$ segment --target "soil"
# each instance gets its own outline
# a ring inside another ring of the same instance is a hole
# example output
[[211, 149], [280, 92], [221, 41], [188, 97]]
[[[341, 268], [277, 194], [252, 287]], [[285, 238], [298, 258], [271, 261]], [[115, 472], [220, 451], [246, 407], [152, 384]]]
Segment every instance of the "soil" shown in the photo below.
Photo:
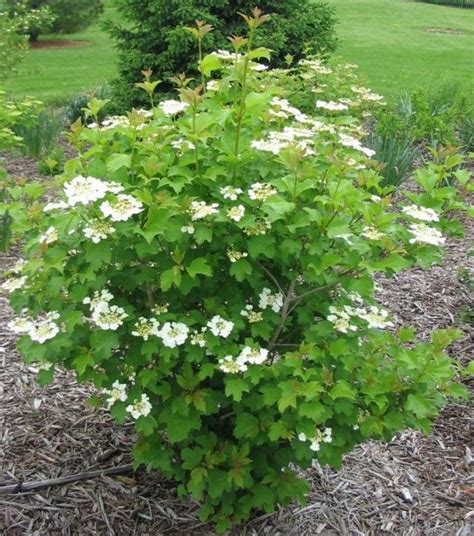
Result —
[[30, 43], [30, 48], [34, 50], [37, 49], [60, 48], [70, 48], [87, 46], [91, 42], [86, 40], [61, 40], [56, 39], [52, 40], [41, 40]]
[[[257, 516], [245, 525], [233, 530], [231, 535], [312, 536], [373, 536], [388, 535], [411, 536], [470, 536], [474, 517], [474, 488], [472, 446], [474, 413], [470, 404], [451, 404], [442, 413], [428, 438], [413, 430], [400, 433], [388, 443], [370, 441], [359, 446], [346, 457], [342, 468], [338, 471], [316, 466], [303, 474], [312, 484], [306, 507], [295, 505], [268, 515]], [[36, 382], [37, 367], [23, 363], [15, 350], [15, 340], [5, 327], [12, 314], [5, 297], [0, 296], [0, 399], [0, 486], [25, 481], [36, 481], [131, 463], [130, 449], [135, 439], [133, 425], [117, 426], [105, 409], [93, 409], [87, 402], [94, 390], [89, 386], [78, 384], [72, 373], [60, 370], [51, 386], [40, 388]], [[108, 476], [23, 494], [0, 494], [0, 532], [6, 536], [98, 536], [213, 535], [211, 528], [197, 520], [198, 506], [194, 501], [178, 499], [174, 483], [140, 470], [120, 476]], [[474, 275], [474, 258], [467, 255], [474, 235], [474, 224], [466, 220], [466, 237], [448, 240], [444, 263], [427, 271], [416, 269], [403, 272], [392, 279], [378, 277], [378, 297], [390, 310], [397, 322], [414, 324], [420, 338], [426, 339], [433, 328], [458, 326], [465, 335], [450, 351], [459, 359], [467, 363], [474, 355], [474, 327], [463, 312], [472, 306], [472, 291], [466, 282], [466, 274]], [[8, 164], [11, 171], [24, 176], [37, 174], [27, 160]], [[18, 256], [13, 252], [0, 257], [1, 264], [8, 267]]]

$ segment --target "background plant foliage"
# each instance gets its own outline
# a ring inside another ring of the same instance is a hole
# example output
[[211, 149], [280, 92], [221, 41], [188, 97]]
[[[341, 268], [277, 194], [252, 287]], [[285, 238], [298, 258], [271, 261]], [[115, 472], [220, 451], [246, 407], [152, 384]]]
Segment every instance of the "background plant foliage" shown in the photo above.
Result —
[[[271, 511], [276, 504], [304, 498], [307, 486], [296, 471], [317, 461], [337, 467], [345, 453], [369, 437], [391, 439], [396, 431], [409, 427], [430, 430], [431, 421], [450, 397], [464, 395], [464, 389], [454, 382], [457, 367], [443, 349], [460, 334], [452, 330], [435, 331], [430, 342], [418, 343], [410, 326], [391, 333], [389, 316], [374, 300], [374, 273], [390, 275], [414, 265], [428, 267], [440, 257], [443, 233], [460, 232], [459, 224], [442, 216], [447, 210], [464, 208], [457, 191], [468, 186], [469, 174], [456, 170], [463, 157], [453, 156], [416, 172], [420, 193], [405, 192], [407, 206], [401, 211], [391, 204], [390, 189], [380, 188], [381, 179], [362, 140], [361, 118], [379, 102], [369, 90], [354, 85], [349, 99], [348, 77], [316, 60], [301, 62], [290, 70], [270, 74], [260, 70], [258, 59], [269, 59], [269, 49], [253, 47], [256, 29], [266, 20], [257, 10], [248, 20], [249, 40], [233, 39], [236, 55], [212, 54], [201, 59], [200, 70], [206, 91], [188, 79], [177, 79], [181, 98], [155, 104], [156, 83], [148, 70], [139, 86], [148, 96], [152, 110], [138, 110], [100, 122], [98, 114], [107, 101], [93, 99], [88, 106], [88, 128], [76, 122], [69, 137], [80, 153], [57, 179], [58, 199], [42, 208], [32, 192], [19, 232], [25, 241], [25, 261], [17, 265], [4, 285], [19, 316], [9, 327], [22, 335], [18, 346], [28, 362], [39, 362], [41, 382], [51, 381], [56, 365], [74, 369], [81, 381], [91, 381], [101, 390], [96, 403], [102, 400], [119, 422], [133, 418], [140, 438], [134, 450], [136, 462], [179, 482], [178, 491], [201, 502], [201, 520], [212, 519], [220, 532], [248, 518], [254, 510]], [[310, 116], [289, 103], [295, 90], [282, 81], [299, 78], [311, 87], [329, 92], [326, 101], [317, 92]], [[19, 187], [17, 197], [28, 195]]]
[[[245, 12], [254, 7], [255, 2], [247, 0], [116, 0], [116, 6], [121, 16], [121, 24], [109, 22], [107, 28], [116, 42], [119, 54], [119, 77], [114, 83], [117, 105], [128, 106], [142, 102], [140, 93], [132, 88], [144, 68], [151, 68], [157, 77], [167, 82], [160, 88], [169, 90], [172, 86], [168, 83], [168, 79], [183, 71], [193, 76], [196, 72], [196, 43], [191, 35], [183, 33], [182, 29], [196, 19], [202, 20], [214, 27], [214, 31], [205, 40], [205, 50], [230, 49], [228, 35], [240, 35], [246, 29], [238, 12]], [[262, 0], [258, 5], [266, 12], [271, 13], [271, 18], [261, 33], [257, 44], [270, 43], [272, 50], [272, 66], [283, 65], [285, 56], [289, 54], [299, 59], [306, 53], [329, 53], [335, 50], [336, 46], [334, 9], [322, 3], [305, 0]]]

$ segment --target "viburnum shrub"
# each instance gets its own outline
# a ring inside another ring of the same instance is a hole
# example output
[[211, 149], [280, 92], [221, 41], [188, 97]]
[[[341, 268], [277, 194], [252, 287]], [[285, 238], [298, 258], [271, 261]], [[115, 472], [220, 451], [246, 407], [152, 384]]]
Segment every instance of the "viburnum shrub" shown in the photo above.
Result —
[[[464, 395], [464, 388], [455, 382], [458, 367], [443, 351], [460, 333], [452, 330], [434, 331], [431, 342], [416, 343], [411, 327], [394, 328], [394, 322], [374, 298], [374, 273], [390, 275], [414, 265], [427, 267], [439, 259], [447, 232], [460, 232], [457, 223], [442, 216], [447, 210], [464, 209], [457, 190], [467, 186], [468, 174], [455, 170], [449, 185], [438, 168], [422, 168], [415, 177], [420, 192], [407, 192], [401, 209], [391, 203], [390, 190], [380, 188], [378, 175], [362, 140], [361, 122], [344, 107], [318, 104], [311, 114], [300, 111], [258, 60], [269, 59], [269, 49], [252, 47], [254, 34], [266, 18], [257, 9], [247, 18], [249, 37], [232, 37], [235, 53], [212, 53], [200, 61], [201, 81], [178, 78], [179, 99], [154, 103], [155, 82], [149, 70], [139, 85], [150, 96], [150, 108], [100, 122], [96, 118], [105, 101], [91, 100], [86, 127], [76, 122], [70, 136], [80, 155], [66, 164], [64, 175], [57, 178], [58, 198], [50, 200], [25, 238], [25, 260], [17, 263], [4, 285], [19, 316], [9, 326], [21, 336], [18, 345], [27, 362], [38, 362], [40, 382], [51, 381], [58, 365], [75, 370], [80, 381], [92, 381], [99, 391], [98, 398], [119, 422], [132, 419], [140, 438], [134, 450], [135, 462], [178, 482], [179, 494], [190, 494], [202, 504], [200, 518], [214, 521], [219, 532], [248, 518], [254, 510], [271, 511], [276, 505], [303, 498], [308, 487], [299, 472], [316, 461], [338, 467], [344, 454], [368, 438], [390, 439], [397, 431], [410, 427], [429, 431], [431, 421], [450, 397]], [[376, 100], [357, 88], [351, 98], [368, 111]], [[302, 74], [322, 70], [322, 63], [314, 60], [299, 63]]]

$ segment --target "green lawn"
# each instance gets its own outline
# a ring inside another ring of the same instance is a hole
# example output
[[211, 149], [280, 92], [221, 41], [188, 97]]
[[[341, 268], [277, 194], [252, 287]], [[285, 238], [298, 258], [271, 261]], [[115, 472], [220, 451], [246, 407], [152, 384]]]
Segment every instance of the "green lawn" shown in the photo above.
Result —
[[[27, 54], [23, 62], [19, 65], [17, 73], [9, 79], [6, 85], [7, 91], [16, 97], [30, 95], [38, 98], [46, 102], [64, 102], [68, 97], [79, 93], [102, 84], [116, 74], [116, 54], [111, 39], [100, 27], [98, 23], [81, 33], [68, 36], [41, 36], [40, 40], [50, 39], [85, 40], [85, 46], [65, 48], [49, 48], [31, 49]], [[103, 17], [113, 18], [116, 14], [112, 7], [108, 4]]]
[[[341, 42], [339, 53], [345, 60], [359, 65], [359, 72], [367, 79], [367, 83], [374, 89], [388, 96], [394, 95], [416, 86], [432, 87], [453, 79], [472, 87], [474, 68], [474, 10], [450, 7], [423, 3], [410, 0], [328, 0], [329, 4], [335, 5], [340, 23], [338, 29]], [[434, 29], [455, 33], [437, 33], [429, 30]]]
[[[345, 60], [360, 65], [360, 72], [371, 87], [389, 97], [416, 86], [433, 87], [449, 80], [458, 80], [465, 84], [472, 84], [472, 74], [474, 70], [474, 10], [448, 7], [407, 0], [326, 0], [336, 7], [339, 20], [338, 31], [341, 42], [339, 53]], [[67, 97], [101, 84], [115, 75], [115, 54], [111, 39], [96, 25], [82, 33], [62, 38], [89, 41], [85, 46], [78, 48], [48, 49], [31, 50], [19, 68], [19, 73], [8, 82], [7, 90], [16, 96], [32, 95], [49, 102], [63, 102]], [[105, 16], [114, 18], [113, 0], [109, 0]], [[429, 31], [435, 29], [446, 33]]]

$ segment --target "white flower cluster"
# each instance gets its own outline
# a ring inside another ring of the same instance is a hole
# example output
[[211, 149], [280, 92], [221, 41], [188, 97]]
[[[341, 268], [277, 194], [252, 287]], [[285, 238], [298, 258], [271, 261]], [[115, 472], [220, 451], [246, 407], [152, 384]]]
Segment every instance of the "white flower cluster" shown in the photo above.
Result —
[[214, 91], [218, 91], [220, 88], [220, 84], [218, 80], [210, 80], [206, 85], [206, 91], [212, 92]]
[[195, 146], [192, 142], [187, 140], [183, 138], [178, 139], [171, 142], [171, 146], [178, 151], [179, 154], [183, 154], [185, 151], [190, 150], [194, 150]]
[[51, 244], [57, 241], [58, 239], [58, 233], [56, 228], [52, 226], [50, 226], [46, 231], [44, 234], [40, 235], [39, 239], [39, 243], [42, 244]]
[[106, 389], [103, 390], [103, 394], [107, 397], [106, 400], [106, 405], [109, 410], [117, 401], [127, 401], [127, 385], [119, 382], [117, 379], [112, 385], [112, 387], [110, 390]]
[[329, 101], [317, 100], [316, 103], [316, 107], [322, 109], [330, 111], [344, 111], [348, 110], [348, 105], [341, 102]]
[[192, 235], [195, 231], [195, 227], [193, 225], [189, 224], [181, 227], [181, 232]]
[[124, 309], [115, 305], [110, 305], [110, 301], [113, 299], [113, 295], [105, 289], [100, 292], [95, 292], [94, 297], [93, 298], [87, 297], [82, 302], [89, 305], [91, 312], [91, 316], [90, 321], [103, 330], [116, 330], [123, 324], [123, 320], [128, 317], [128, 316]]
[[20, 334], [26, 334], [34, 341], [42, 344], [48, 340], [53, 338], [60, 332], [60, 328], [55, 321], [59, 318], [59, 312], [53, 311], [46, 314], [46, 318], [35, 320], [29, 317], [19, 317], [9, 322], [8, 328], [15, 333]]
[[369, 88], [355, 86], [351, 86], [351, 90], [359, 96], [363, 100], [376, 103], [383, 104], [384, 97], [378, 94], [371, 92]]
[[249, 194], [250, 199], [264, 202], [270, 197], [278, 193], [276, 189], [269, 183], [264, 183], [256, 182], [251, 185], [248, 191], [248, 196]]
[[369, 158], [371, 158], [375, 154], [374, 150], [364, 147], [358, 139], [343, 133], [339, 133], [339, 141], [343, 146], [352, 148], [361, 152]]
[[115, 232], [115, 228], [107, 222], [94, 218], [93, 217], [83, 229], [84, 236], [89, 239], [94, 243], [98, 243], [102, 240], [107, 238], [111, 234]]
[[177, 346], [183, 345], [186, 341], [189, 333], [189, 329], [187, 325], [183, 323], [177, 322], [166, 322], [158, 333], [158, 336], [161, 338], [164, 345], [170, 348], [174, 348]]
[[245, 213], [245, 208], [243, 205], [240, 205], [229, 208], [227, 211], [227, 216], [232, 220], [236, 222], [238, 222], [244, 217]]
[[315, 452], [319, 452], [321, 443], [332, 443], [332, 430], [330, 427], [326, 427], [324, 430], [316, 429], [315, 435], [309, 439], [303, 432], [298, 435], [298, 439], [302, 442], [310, 441], [310, 449]]
[[131, 415], [135, 420], [143, 416], [147, 416], [151, 412], [152, 406], [149, 400], [148, 395], [142, 394], [140, 399], [135, 400], [132, 404], [126, 407], [126, 411], [131, 414]]
[[233, 201], [237, 200], [239, 195], [243, 193], [242, 189], [237, 187], [231, 186], [225, 186], [220, 188], [220, 192], [224, 199], [228, 199]]
[[[358, 327], [351, 323], [352, 318], [356, 317], [367, 322], [369, 328], [383, 329], [395, 326], [389, 319], [389, 314], [387, 310], [376, 306], [371, 306], [368, 308], [345, 305], [346, 306], [340, 307], [329, 306], [329, 310], [330, 314], [327, 316], [327, 320], [333, 323], [335, 329], [343, 333], [347, 333], [350, 331], [357, 331]], [[356, 301], [361, 302], [360, 295]]]
[[193, 345], [198, 346], [202, 348], [206, 346], [205, 333], [206, 333], [208, 328], [204, 327], [200, 329], [202, 331], [194, 330], [190, 338], [190, 343]]
[[414, 236], [408, 241], [411, 243], [422, 243], [436, 246], [440, 246], [445, 243], [446, 239], [438, 229], [429, 226], [423, 223], [411, 224], [408, 230]]
[[45, 212], [50, 212], [56, 210], [63, 210], [68, 208], [70, 206], [64, 201], [59, 200], [61, 201], [51, 202], [47, 203], [43, 208], [44, 213]]
[[240, 252], [234, 249], [228, 249], [227, 251], [227, 255], [230, 261], [233, 263], [243, 258], [248, 257], [248, 253], [246, 252]]
[[413, 218], [421, 221], [430, 222], [438, 222], [439, 218], [438, 214], [431, 208], [422, 207], [415, 205], [411, 205], [409, 206], [405, 206], [402, 208], [402, 212], [407, 215]]
[[132, 196], [120, 193], [114, 201], [105, 201], [100, 205], [100, 209], [104, 216], [109, 218], [113, 221], [126, 221], [134, 215], [143, 211], [143, 204]]
[[234, 323], [230, 321], [227, 321], [219, 315], [215, 315], [207, 324], [207, 326], [213, 335], [220, 337], [227, 338], [232, 331], [234, 327]]
[[224, 372], [234, 374], [240, 372], [245, 372], [248, 368], [248, 364], [254, 364], [256, 365], [264, 363], [268, 357], [268, 350], [254, 347], [245, 346], [236, 359], [229, 355], [219, 360], [219, 368]]
[[287, 148], [292, 145], [296, 146], [303, 151], [306, 156], [310, 156], [315, 154], [315, 152], [311, 147], [314, 143], [314, 131], [306, 128], [285, 127], [282, 131], [271, 131], [268, 135], [268, 139], [257, 140], [253, 140], [251, 144], [252, 148], [262, 151], [270, 152], [276, 155], [280, 153], [283, 149]]
[[270, 103], [273, 108], [276, 108], [276, 110], [270, 110], [271, 115], [278, 117], [284, 118], [288, 118], [291, 116], [298, 122], [304, 122], [308, 120], [308, 116], [295, 107], [290, 104], [287, 99], [282, 99], [277, 97], [273, 97]]
[[107, 182], [90, 176], [86, 177], [79, 175], [70, 181], [64, 184], [64, 192], [67, 198], [67, 202], [69, 206], [74, 206], [78, 204], [87, 205], [105, 197], [107, 193], [119, 193], [123, 191], [123, 187], [116, 183]]
[[147, 319], [141, 316], [134, 326], [135, 330], [131, 332], [132, 336], [141, 337], [146, 341], [152, 336], [159, 336], [159, 322], [154, 318]]
[[191, 215], [191, 219], [194, 221], [205, 218], [210, 215], [218, 213], [218, 209], [219, 205], [217, 203], [207, 204], [203, 201], [192, 201], [189, 211]]
[[248, 236], [254, 236], [265, 235], [268, 230], [272, 228], [270, 222], [264, 219], [258, 219], [253, 225], [249, 225], [244, 228], [244, 233]]
[[2, 283], [1, 287], [11, 293], [24, 287], [26, 283], [27, 279], [27, 276], [21, 276], [19, 277], [15, 277], [8, 279], [4, 282]]
[[240, 60], [242, 56], [242, 55], [237, 53], [228, 51], [223, 49], [220, 49], [211, 53], [213, 55], [224, 61], [235, 62], [241, 61]]
[[311, 70], [319, 74], [328, 75], [326, 74], [330, 74], [334, 71], [322, 63], [322, 61], [314, 59], [301, 59], [298, 64]]
[[280, 292], [276, 293], [272, 293], [270, 289], [264, 288], [261, 292], [259, 296], [259, 307], [262, 309], [267, 309], [269, 306], [274, 312], [278, 313], [281, 309], [283, 305], [283, 296]]
[[383, 239], [385, 235], [374, 227], [372, 226], [365, 226], [362, 231], [361, 235], [370, 240], [374, 240], [374, 241]]
[[190, 106], [187, 103], [171, 99], [172, 100], [166, 100], [159, 103], [159, 107], [163, 112], [167, 116], [173, 116], [178, 114], [186, 110]]
[[255, 323], [259, 322], [263, 320], [263, 315], [261, 311], [255, 311], [253, 306], [251, 304], [247, 304], [243, 310], [241, 311], [241, 315], [247, 319], [249, 323]]

